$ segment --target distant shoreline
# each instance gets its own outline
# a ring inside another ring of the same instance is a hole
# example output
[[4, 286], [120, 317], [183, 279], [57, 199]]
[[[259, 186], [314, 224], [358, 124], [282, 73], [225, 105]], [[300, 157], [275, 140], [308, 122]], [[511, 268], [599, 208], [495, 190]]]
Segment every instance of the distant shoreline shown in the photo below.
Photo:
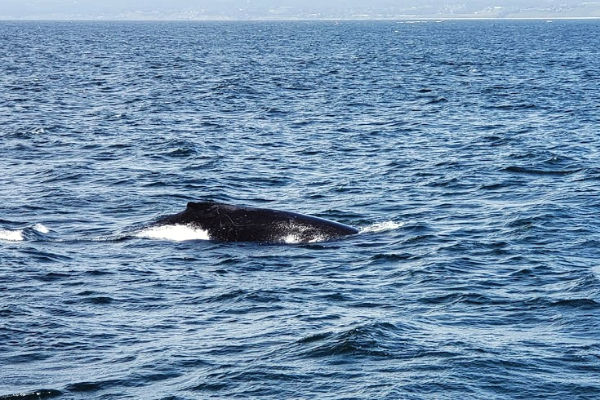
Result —
[[600, 20], [600, 16], [592, 16], [590, 17], [401, 17], [379, 18], [250, 18], [244, 19], [222, 18], [196, 18], [192, 19], [176, 18], [171, 19], [167, 18], [163, 19], [157, 18], [140, 18], [136, 19], [102, 18], [4, 18], [0, 17], [0, 22], [229, 22], [233, 23], [244, 22], [370, 22], [404, 22], [408, 21], [415, 22], [473, 21], [570, 21], [593, 20]]

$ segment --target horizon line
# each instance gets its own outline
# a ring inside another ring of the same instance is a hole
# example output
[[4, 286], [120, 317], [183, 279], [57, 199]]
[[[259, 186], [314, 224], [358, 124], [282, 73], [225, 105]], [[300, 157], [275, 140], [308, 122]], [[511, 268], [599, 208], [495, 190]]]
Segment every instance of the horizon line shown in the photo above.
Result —
[[443, 21], [496, 20], [541, 20], [545, 21], [558, 20], [600, 20], [600, 16], [539, 17], [479, 17], [475, 16], [471, 17], [427, 17], [399, 16], [397, 17], [361, 18], [349, 18], [345, 17], [339, 18], [305, 18], [301, 17], [295, 18], [293, 17], [287, 18], [181, 18], [98, 18], [6, 18], [0, 17], [0, 22], [317, 22], [321, 21], [326, 22], [333, 22], [340, 21], [349, 22], [372, 21], [392, 22], [397, 21], [435, 21]]

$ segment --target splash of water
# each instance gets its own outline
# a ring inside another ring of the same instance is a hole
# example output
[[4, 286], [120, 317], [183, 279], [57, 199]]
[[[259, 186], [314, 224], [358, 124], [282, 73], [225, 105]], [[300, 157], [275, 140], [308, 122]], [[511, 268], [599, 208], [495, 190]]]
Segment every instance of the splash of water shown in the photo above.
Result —
[[380, 232], [389, 231], [397, 229], [404, 224], [393, 221], [385, 221], [383, 222], [379, 222], [362, 228], [359, 233], [365, 233]]
[[24, 241], [23, 230], [14, 230], [0, 229], [0, 240], [11, 241]]
[[46, 234], [50, 232], [50, 229], [44, 225], [40, 223], [38, 223], [33, 226], [33, 230], [43, 234]]
[[207, 231], [196, 227], [180, 224], [176, 224], [174, 225], [169, 225], [155, 226], [143, 229], [135, 234], [136, 237], [143, 238], [164, 240], [177, 241], [200, 240], [209, 240], [210, 238]]

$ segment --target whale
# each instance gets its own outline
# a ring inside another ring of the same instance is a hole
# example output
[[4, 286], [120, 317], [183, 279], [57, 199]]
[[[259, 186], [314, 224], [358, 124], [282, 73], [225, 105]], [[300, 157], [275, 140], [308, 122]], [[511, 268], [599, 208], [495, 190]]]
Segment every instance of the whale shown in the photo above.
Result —
[[185, 210], [179, 213], [159, 218], [153, 226], [170, 225], [184, 225], [202, 230], [207, 232], [209, 240], [224, 242], [296, 243], [305, 243], [325, 241], [339, 238], [350, 235], [357, 234], [358, 230], [353, 227], [336, 222], [313, 216], [286, 211], [233, 205], [212, 201], [188, 202]]

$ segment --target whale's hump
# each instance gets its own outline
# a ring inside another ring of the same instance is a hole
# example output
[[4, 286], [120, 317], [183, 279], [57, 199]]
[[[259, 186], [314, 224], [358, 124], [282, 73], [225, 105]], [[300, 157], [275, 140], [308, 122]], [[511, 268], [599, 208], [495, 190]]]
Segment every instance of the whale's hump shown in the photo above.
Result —
[[223, 241], [247, 241], [277, 243], [290, 242], [289, 238], [294, 238], [293, 242], [298, 243], [328, 240], [358, 233], [357, 229], [340, 223], [320, 218], [293, 212], [233, 205], [211, 201], [202, 201], [198, 202], [188, 202], [186, 210], [178, 214], [167, 216], [159, 220], [159, 224], [181, 224], [203, 229], [212, 240]]

